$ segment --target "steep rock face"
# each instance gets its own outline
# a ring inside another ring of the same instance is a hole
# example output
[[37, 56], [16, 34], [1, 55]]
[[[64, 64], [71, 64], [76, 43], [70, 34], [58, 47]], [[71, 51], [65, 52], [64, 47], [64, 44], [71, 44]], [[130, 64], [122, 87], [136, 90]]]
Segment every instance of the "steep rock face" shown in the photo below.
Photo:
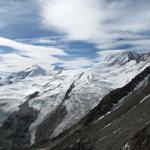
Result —
[[[150, 66], [128, 84], [121, 89], [117, 89], [113, 91], [109, 94], [103, 98], [99, 105], [94, 109], [84, 118], [70, 129], [51, 141], [48, 142], [38, 143], [30, 149], [40, 148], [44, 148], [47, 150], [106, 150], [121, 150], [126, 144], [131, 137], [132, 137], [142, 128], [150, 121], [150, 80]], [[138, 138], [134, 141], [138, 142]], [[133, 144], [136, 150], [136, 146]], [[131, 149], [126, 149], [129, 150]]]

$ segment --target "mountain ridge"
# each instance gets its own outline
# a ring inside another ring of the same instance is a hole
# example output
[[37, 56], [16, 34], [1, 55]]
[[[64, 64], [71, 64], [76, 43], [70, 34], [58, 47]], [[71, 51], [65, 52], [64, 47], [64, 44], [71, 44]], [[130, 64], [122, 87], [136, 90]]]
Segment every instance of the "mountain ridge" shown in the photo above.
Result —
[[[22, 135], [16, 144], [14, 144], [15, 148], [19, 145], [23, 147], [21, 147], [22, 150], [24, 145], [22, 142], [26, 139], [28, 139], [26, 144], [29, 146], [31, 144], [50, 139], [54, 139], [59, 135], [70, 128], [79, 121], [83, 118], [101, 102], [103, 98], [107, 95], [112, 91], [123, 87], [130, 82], [136, 76], [142, 72], [146, 68], [150, 65], [150, 57], [149, 53], [145, 54], [138, 54], [138, 58], [134, 52], [134, 56], [129, 56], [132, 54], [128, 52], [118, 53], [120, 54], [115, 53], [116, 58], [114, 57], [111, 59], [117, 59], [123, 55], [129, 59], [120, 59], [124, 62], [122, 64], [118, 63], [118, 60], [113, 63], [110, 61], [104, 60], [97, 64], [91, 68], [84, 70], [63, 70], [59, 72], [54, 70], [47, 75], [46, 76], [32, 77], [19, 81], [16, 85], [15, 81], [12, 85], [8, 85], [3, 87], [13, 89], [14, 93], [14, 86], [20, 89], [20, 85], [31, 85], [26, 88], [33, 88], [33, 91], [26, 95], [20, 95], [18, 99], [23, 99], [21, 103], [17, 103], [17, 110], [10, 113], [8, 119], [5, 120], [9, 122], [13, 127], [16, 121], [22, 124], [22, 121], [25, 121], [26, 126], [26, 132], [19, 130]], [[28, 115], [28, 111], [32, 113], [30, 113], [31, 122], [26, 122], [23, 117]], [[23, 115], [18, 118], [17, 115], [21, 111]], [[14, 129], [10, 127], [10, 130], [6, 131], [9, 136], [9, 132]], [[2, 109], [6, 111], [6, 106], [1, 106]], [[9, 140], [9, 141], [13, 140], [13, 135]], [[108, 57], [113, 55], [107, 54]], [[87, 120], [85, 124], [88, 124], [88, 119]], [[105, 103], [109, 102], [107, 99]], [[11, 116], [14, 120], [10, 119]], [[7, 135], [4, 139], [7, 139]], [[92, 121], [90, 118], [89, 122]], [[16, 96], [18, 97], [18, 93]], [[25, 96], [25, 98], [22, 97]]]

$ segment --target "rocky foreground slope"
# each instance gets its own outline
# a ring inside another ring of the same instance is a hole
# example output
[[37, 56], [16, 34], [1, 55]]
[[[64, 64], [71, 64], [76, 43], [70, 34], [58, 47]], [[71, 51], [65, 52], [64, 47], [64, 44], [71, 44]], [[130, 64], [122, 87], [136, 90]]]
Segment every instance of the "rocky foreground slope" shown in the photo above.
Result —
[[[119, 126], [113, 126], [113, 120], [121, 119], [123, 115], [141, 101], [144, 101], [139, 105], [145, 103], [144, 99], [149, 91], [149, 75], [150, 57], [150, 53], [144, 54], [139, 54], [135, 52], [103, 52], [101, 55], [101, 61], [93, 67], [85, 70], [63, 70], [53, 71], [47, 74], [40, 68], [42, 71], [42, 75], [37, 68], [36, 74], [30, 69], [21, 72], [21, 76], [26, 78], [15, 78], [19, 73], [13, 73], [13, 82], [10, 84], [4, 82], [0, 89], [1, 98], [0, 99], [0, 121], [1, 125], [0, 130], [0, 149], [9, 150], [23, 150], [30, 149], [31, 145], [33, 145], [32, 149], [40, 148], [39, 147], [51, 149], [57, 145], [56, 150], [68, 150], [72, 148], [71, 150], [89, 150], [84, 148], [84, 142], [94, 146], [107, 140], [108, 144], [105, 149], [109, 150], [109, 145], [112, 145], [111, 140], [109, 140], [112, 136], [107, 136], [112, 132], [118, 132], [125, 127], [122, 125], [119, 130]], [[129, 126], [123, 122], [130, 123], [125, 117], [124, 120], [117, 120], [122, 121], [124, 125]], [[30, 94], [25, 94], [27, 89], [32, 89]], [[121, 146], [123, 147], [125, 141], [123, 139]], [[30, 70], [28, 75], [23, 74]], [[135, 93], [142, 94], [143, 92], [143, 97]], [[31, 72], [35, 76], [30, 76]], [[90, 135], [93, 140], [89, 140]], [[131, 101], [132, 97], [136, 100]], [[135, 121], [130, 120], [131, 124]], [[6, 94], [12, 92], [12, 95]], [[96, 134], [100, 132], [100, 136]], [[68, 140], [68, 144], [64, 143]], [[79, 143], [76, 146], [75, 142]], [[37, 74], [41, 76], [36, 77]], [[128, 139], [126, 136], [126, 143]], [[70, 139], [67, 138], [71, 135]], [[82, 137], [83, 137], [83, 141], [81, 142]], [[85, 131], [84, 133], [79, 131]], [[102, 142], [98, 142], [99, 139]], [[63, 140], [64, 144], [61, 143]], [[7, 79], [2, 81], [7, 81]], [[142, 87], [144, 88], [142, 92]], [[109, 125], [111, 129], [109, 130]]]
[[103, 98], [97, 107], [90, 111], [90, 113], [79, 122], [70, 129], [51, 141], [44, 141], [35, 145], [29, 149], [33, 150], [37, 148], [44, 148], [44, 150], [149, 150], [150, 146], [150, 102], [150, 67], [147, 67], [144, 71], [134, 78], [132, 81], [122, 88], [117, 89], [111, 92]]

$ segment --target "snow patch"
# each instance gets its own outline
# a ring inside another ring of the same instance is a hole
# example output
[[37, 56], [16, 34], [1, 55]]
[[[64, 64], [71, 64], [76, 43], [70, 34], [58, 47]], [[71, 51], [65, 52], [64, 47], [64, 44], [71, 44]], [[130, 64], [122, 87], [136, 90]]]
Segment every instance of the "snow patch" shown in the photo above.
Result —
[[130, 146], [127, 142], [124, 147], [123, 146], [122, 150], [130, 150]]

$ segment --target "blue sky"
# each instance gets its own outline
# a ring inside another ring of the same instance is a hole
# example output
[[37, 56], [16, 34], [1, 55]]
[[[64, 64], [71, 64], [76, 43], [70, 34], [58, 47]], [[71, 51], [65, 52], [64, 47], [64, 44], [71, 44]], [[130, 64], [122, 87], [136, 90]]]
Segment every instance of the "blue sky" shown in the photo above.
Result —
[[54, 64], [59, 64], [71, 68], [89, 67], [99, 60], [99, 52], [105, 50], [134, 50], [142, 52], [145, 51], [149, 51], [150, 43], [150, 0], [78, 0], [74, 1], [70, 0], [17, 0], [0, 0], [0, 63], [1, 61], [0, 71], [5, 71], [20, 70], [35, 64], [39, 64], [46, 68], [50, 68]]

